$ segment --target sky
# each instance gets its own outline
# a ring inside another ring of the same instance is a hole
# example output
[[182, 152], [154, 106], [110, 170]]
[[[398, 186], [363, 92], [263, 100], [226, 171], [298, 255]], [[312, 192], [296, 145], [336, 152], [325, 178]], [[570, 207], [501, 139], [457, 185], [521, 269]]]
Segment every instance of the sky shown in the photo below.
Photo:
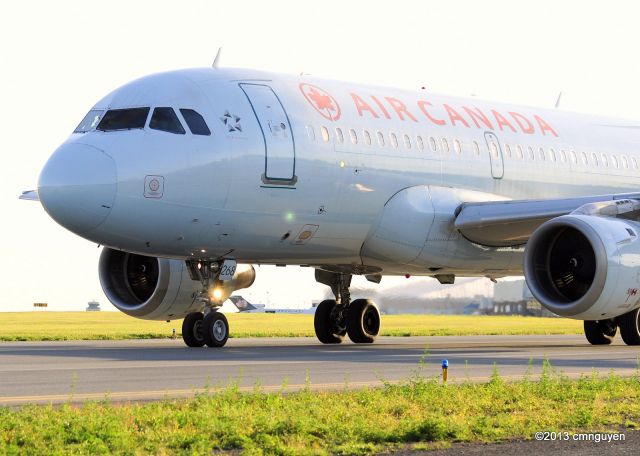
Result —
[[[94, 103], [116, 87], [146, 74], [181, 68], [210, 66], [219, 47], [223, 47], [221, 66], [254, 68], [287, 73], [309, 73], [324, 77], [409, 88], [426, 87], [428, 91], [551, 107], [562, 90], [561, 109], [640, 119], [639, 5], [632, 1], [428, 1], [253, 1], [231, 2], [191, 0], [175, 1], [112, 0], [105, 2], [62, 0], [57, 2], [24, 0], [4, 4], [0, 18], [0, 97], [1, 217], [0, 311], [29, 310], [34, 302], [47, 302], [52, 310], [82, 310], [92, 298], [109, 307], [99, 285], [97, 273], [98, 247], [57, 226], [37, 203], [17, 200], [21, 191], [35, 188], [39, 172], [51, 153], [62, 143]], [[255, 285], [241, 293], [250, 300], [282, 307], [305, 307], [324, 297], [326, 287], [314, 283], [312, 269], [260, 267]], [[382, 285], [394, 285], [405, 279], [385, 278]], [[363, 286], [365, 279], [357, 278], [353, 284]]]

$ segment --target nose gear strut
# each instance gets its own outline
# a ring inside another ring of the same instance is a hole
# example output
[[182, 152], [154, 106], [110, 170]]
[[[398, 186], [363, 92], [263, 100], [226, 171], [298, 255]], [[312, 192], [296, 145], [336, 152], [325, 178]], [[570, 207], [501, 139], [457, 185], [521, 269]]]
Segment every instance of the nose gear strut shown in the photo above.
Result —
[[235, 274], [236, 264], [234, 260], [214, 261], [205, 261], [187, 260], [186, 263], [191, 279], [201, 281], [202, 289], [194, 294], [194, 300], [200, 302], [203, 307], [203, 312], [195, 312], [187, 315], [183, 322], [182, 333], [184, 342], [190, 347], [201, 347], [205, 344], [210, 347], [222, 347], [226, 342], [229, 336], [229, 325], [225, 316], [218, 311], [226, 297], [223, 291], [223, 279], [229, 280]]

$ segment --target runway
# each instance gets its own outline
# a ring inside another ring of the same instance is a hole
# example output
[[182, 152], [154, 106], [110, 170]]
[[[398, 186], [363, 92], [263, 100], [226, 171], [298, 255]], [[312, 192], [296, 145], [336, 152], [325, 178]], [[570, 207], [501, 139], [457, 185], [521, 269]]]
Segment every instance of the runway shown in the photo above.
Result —
[[594, 368], [604, 375], [613, 372], [619, 375], [631, 375], [638, 372], [638, 347], [625, 346], [618, 338], [612, 346], [592, 346], [581, 336], [478, 336], [456, 337], [382, 337], [373, 345], [358, 345], [347, 343], [337, 346], [322, 345], [313, 338], [282, 338], [230, 339], [223, 349], [189, 349], [179, 340], [76, 341], [68, 342], [21, 342], [0, 344], [0, 405], [13, 406], [30, 403], [82, 402], [86, 400], [139, 401], [188, 396], [237, 382], [241, 389], [252, 390], [258, 384], [263, 391], [292, 391], [308, 385], [316, 389], [338, 389], [380, 385], [383, 381], [398, 382], [412, 375], [432, 376], [441, 374], [441, 359], [449, 359], [449, 381], [483, 381], [490, 377], [496, 362], [500, 375], [508, 379], [522, 378], [529, 370], [534, 377], [540, 372], [543, 360], [548, 359], [555, 369], [571, 377], [592, 373]]

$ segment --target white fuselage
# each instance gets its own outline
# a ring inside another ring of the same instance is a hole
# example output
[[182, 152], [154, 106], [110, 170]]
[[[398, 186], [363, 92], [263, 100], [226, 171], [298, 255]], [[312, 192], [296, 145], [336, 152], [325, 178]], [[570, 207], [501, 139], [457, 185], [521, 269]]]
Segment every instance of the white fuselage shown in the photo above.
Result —
[[[93, 129], [72, 135], [54, 154], [40, 176], [39, 193], [46, 210], [63, 226], [96, 243], [149, 256], [213, 259], [227, 257], [246, 263], [324, 265], [360, 273], [409, 274], [457, 273], [467, 275], [505, 275], [522, 273], [522, 248], [484, 248], [461, 238], [450, 224], [460, 202], [508, 199], [554, 198], [636, 191], [640, 172], [640, 129], [631, 122], [572, 113], [435, 95], [425, 91], [411, 91], [244, 70], [224, 69], [192, 69], [154, 75], [127, 84], [95, 104], [96, 111], [138, 107], [173, 107], [187, 133], [176, 134], [149, 128], [150, 113], [144, 128], [106, 132]], [[418, 254], [369, 256], [368, 242], [375, 242], [374, 232], [387, 202], [400, 190], [425, 185], [433, 215], [426, 226], [414, 226]], [[179, 109], [194, 109], [203, 116], [212, 134], [208, 136], [191, 134]]]

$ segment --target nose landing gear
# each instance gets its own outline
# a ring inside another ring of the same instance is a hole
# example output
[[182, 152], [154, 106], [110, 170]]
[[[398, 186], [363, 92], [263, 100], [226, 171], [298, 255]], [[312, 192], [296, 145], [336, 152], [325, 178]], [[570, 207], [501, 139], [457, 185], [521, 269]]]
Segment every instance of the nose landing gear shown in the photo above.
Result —
[[[224, 273], [232, 275], [235, 273], [235, 262], [230, 266], [225, 262], [192, 262], [188, 261], [187, 265], [192, 279], [201, 281], [203, 289], [193, 297], [204, 305], [204, 312], [194, 312], [187, 315], [183, 321], [182, 330], [182, 336], [186, 345], [190, 347], [201, 347], [205, 345], [209, 347], [221, 347], [225, 345], [229, 336], [229, 325], [226, 316], [218, 311], [226, 297], [224, 293], [217, 291], [222, 289], [220, 277]], [[225, 267], [232, 267], [234, 271], [224, 271]]]
[[327, 344], [341, 343], [346, 334], [355, 343], [373, 343], [379, 333], [381, 320], [378, 308], [370, 299], [357, 299], [351, 302], [349, 289], [352, 276], [348, 274], [333, 273], [321, 270], [316, 270], [316, 281], [330, 286], [336, 298], [335, 300], [324, 300], [317, 306], [314, 318], [314, 326], [316, 335], [320, 342]]
[[227, 319], [223, 313], [212, 310], [203, 318], [203, 340], [208, 347], [221, 347], [225, 345], [229, 336], [229, 327]]
[[194, 312], [188, 314], [183, 321], [182, 328], [182, 334], [183, 340], [188, 347], [201, 347], [205, 344], [203, 332], [203, 323], [204, 315], [200, 312]]

